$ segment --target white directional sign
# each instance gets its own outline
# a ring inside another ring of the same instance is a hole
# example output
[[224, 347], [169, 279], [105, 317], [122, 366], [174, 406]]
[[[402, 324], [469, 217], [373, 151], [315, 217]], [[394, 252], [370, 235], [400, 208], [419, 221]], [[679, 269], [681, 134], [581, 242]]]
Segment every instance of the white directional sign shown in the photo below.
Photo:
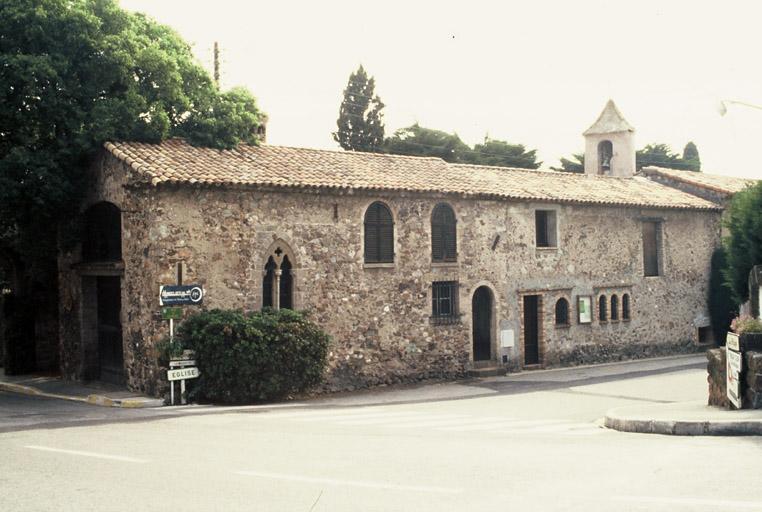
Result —
[[728, 399], [739, 409], [741, 408], [742, 397], [741, 396], [741, 389], [740, 374], [742, 370], [742, 354], [726, 348], [726, 355], [727, 395]]
[[197, 367], [191, 367], [189, 368], [184, 368], [168, 370], [167, 375], [169, 381], [183, 380], [187, 379], [191, 379], [199, 377], [200, 373]]

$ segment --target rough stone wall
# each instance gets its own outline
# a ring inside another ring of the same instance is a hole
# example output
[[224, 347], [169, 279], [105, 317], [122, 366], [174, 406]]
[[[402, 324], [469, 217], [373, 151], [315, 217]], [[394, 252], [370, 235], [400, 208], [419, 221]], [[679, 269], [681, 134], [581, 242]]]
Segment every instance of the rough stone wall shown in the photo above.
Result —
[[[202, 283], [206, 291], [203, 308], [261, 308], [263, 265], [277, 244], [287, 251], [294, 265], [295, 308], [307, 310], [333, 338], [327, 389], [341, 389], [463, 375], [472, 362], [471, 302], [474, 291], [483, 284], [493, 292], [492, 357], [512, 368], [523, 366], [521, 296], [533, 293], [541, 296], [540, 356], [543, 367], [647, 356], [692, 348], [696, 337], [695, 319], [706, 315], [707, 278], [711, 253], [718, 241], [718, 214], [712, 212], [644, 210], [633, 208], [496, 201], [386, 193], [374, 195], [181, 187], [122, 188], [122, 165], [108, 157], [94, 195], [111, 200], [123, 209], [123, 326], [128, 385], [135, 389], [159, 393], [154, 345], [167, 334], [167, 322], [159, 319], [158, 286], [175, 282], [177, 262], [184, 262], [184, 283]], [[366, 208], [377, 199], [387, 203], [395, 220], [395, 264], [363, 264], [363, 217]], [[457, 216], [458, 262], [450, 264], [431, 263], [430, 218], [434, 206], [443, 200], [452, 206]], [[596, 306], [592, 324], [578, 325], [576, 303], [579, 295], [608, 296], [630, 293], [631, 320], [598, 322]], [[453, 325], [431, 325], [431, 282], [458, 280], [461, 322]], [[643, 278], [642, 218], [663, 218], [662, 276]], [[558, 248], [535, 248], [535, 208], [554, 210], [557, 216]], [[76, 319], [80, 291], [65, 263], [77, 260], [73, 252], [62, 259], [62, 281], [70, 294], [61, 311]], [[62, 325], [66, 374], [76, 378], [78, 324]], [[570, 325], [555, 326], [555, 301], [562, 296], [570, 302]], [[501, 347], [501, 331], [513, 332], [514, 347]]]

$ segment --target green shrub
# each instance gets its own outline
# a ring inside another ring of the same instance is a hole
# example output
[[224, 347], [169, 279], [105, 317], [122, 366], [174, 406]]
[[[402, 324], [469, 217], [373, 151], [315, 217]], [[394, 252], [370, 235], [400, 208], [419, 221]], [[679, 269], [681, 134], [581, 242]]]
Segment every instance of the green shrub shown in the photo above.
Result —
[[714, 251], [711, 261], [711, 265], [708, 296], [708, 304], [711, 324], [713, 329], [715, 338], [720, 344], [724, 344], [726, 335], [730, 328], [730, 323], [737, 313], [738, 307], [733, 299], [730, 288], [725, 282], [723, 276], [723, 271], [727, 268], [725, 248], [720, 247]]
[[727, 264], [724, 275], [727, 284], [731, 290], [736, 304], [742, 304], [748, 300], [748, 284], [749, 274], [754, 265], [762, 263], [762, 181], [755, 185], [735, 194], [726, 213], [725, 225], [728, 231], [728, 235], [724, 241], [727, 259]]
[[212, 310], [193, 315], [181, 324], [178, 333], [184, 347], [195, 351], [195, 356], [201, 375], [198, 379], [195, 396], [203, 400], [227, 403], [247, 403], [282, 398], [291, 393], [305, 390], [321, 382], [330, 338], [302, 313], [289, 310], [265, 310], [260, 312], [248, 313], [232, 310]]

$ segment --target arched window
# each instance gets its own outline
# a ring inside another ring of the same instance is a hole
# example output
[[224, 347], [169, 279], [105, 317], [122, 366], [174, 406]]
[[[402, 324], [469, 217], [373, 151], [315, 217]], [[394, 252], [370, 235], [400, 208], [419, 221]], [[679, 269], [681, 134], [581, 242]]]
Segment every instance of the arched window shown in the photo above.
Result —
[[611, 169], [611, 162], [613, 155], [613, 146], [611, 141], [605, 140], [599, 143], [598, 148], [598, 164], [599, 162], [598, 174], [604, 175], [605, 174], [609, 174]]
[[82, 248], [82, 257], [85, 262], [120, 261], [122, 256], [121, 243], [121, 210], [113, 204], [108, 202], [100, 202], [87, 209], [84, 215], [84, 236]]
[[456, 261], [457, 257], [456, 226], [456, 218], [454, 212], [450, 206], [441, 202], [434, 209], [432, 214], [431, 225], [432, 261]]
[[262, 302], [262, 307], [269, 307], [275, 309], [293, 309], [294, 302], [293, 295], [294, 282], [292, 268], [292, 263], [286, 253], [285, 249], [276, 244], [274, 251], [268, 258], [264, 268], [263, 277]]
[[610, 302], [610, 319], [613, 321], [617, 321], [619, 318], [619, 300], [617, 295], [612, 295]]
[[599, 298], [599, 322], [607, 322], [607, 300], [605, 295], [601, 295]]
[[630, 320], [630, 298], [629, 294], [624, 294], [622, 298], [622, 319], [625, 320]]
[[364, 221], [364, 241], [365, 263], [393, 263], [394, 259], [394, 227], [392, 215], [388, 207], [383, 202], [375, 202], [370, 205], [366, 211]]
[[568, 301], [564, 298], [560, 298], [556, 303], [555, 308], [555, 323], [557, 326], [568, 325], [569, 323], [569, 305]]

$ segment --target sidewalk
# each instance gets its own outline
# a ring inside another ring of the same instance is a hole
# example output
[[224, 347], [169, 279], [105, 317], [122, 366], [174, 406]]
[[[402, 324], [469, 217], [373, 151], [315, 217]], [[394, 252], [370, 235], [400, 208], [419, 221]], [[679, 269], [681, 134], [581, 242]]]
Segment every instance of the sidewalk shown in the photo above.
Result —
[[735, 436], [762, 435], [762, 410], [728, 410], [706, 405], [706, 400], [700, 401], [641, 405], [616, 408], [607, 412], [604, 421], [605, 427], [625, 432], [650, 433], [672, 435], [701, 436], [708, 435]]
[[164, 400], [147, 397], [128, 391], [123, 388], [102, 383], [84, 383], [65, 381], [57, 377], [28, 375], [14, 376], [6, 376], [3, 368], [0, 368], [0, 391], [16, 393], [78, 402], [107, 407], [136, 408], [159, 407], [164, 405]]

